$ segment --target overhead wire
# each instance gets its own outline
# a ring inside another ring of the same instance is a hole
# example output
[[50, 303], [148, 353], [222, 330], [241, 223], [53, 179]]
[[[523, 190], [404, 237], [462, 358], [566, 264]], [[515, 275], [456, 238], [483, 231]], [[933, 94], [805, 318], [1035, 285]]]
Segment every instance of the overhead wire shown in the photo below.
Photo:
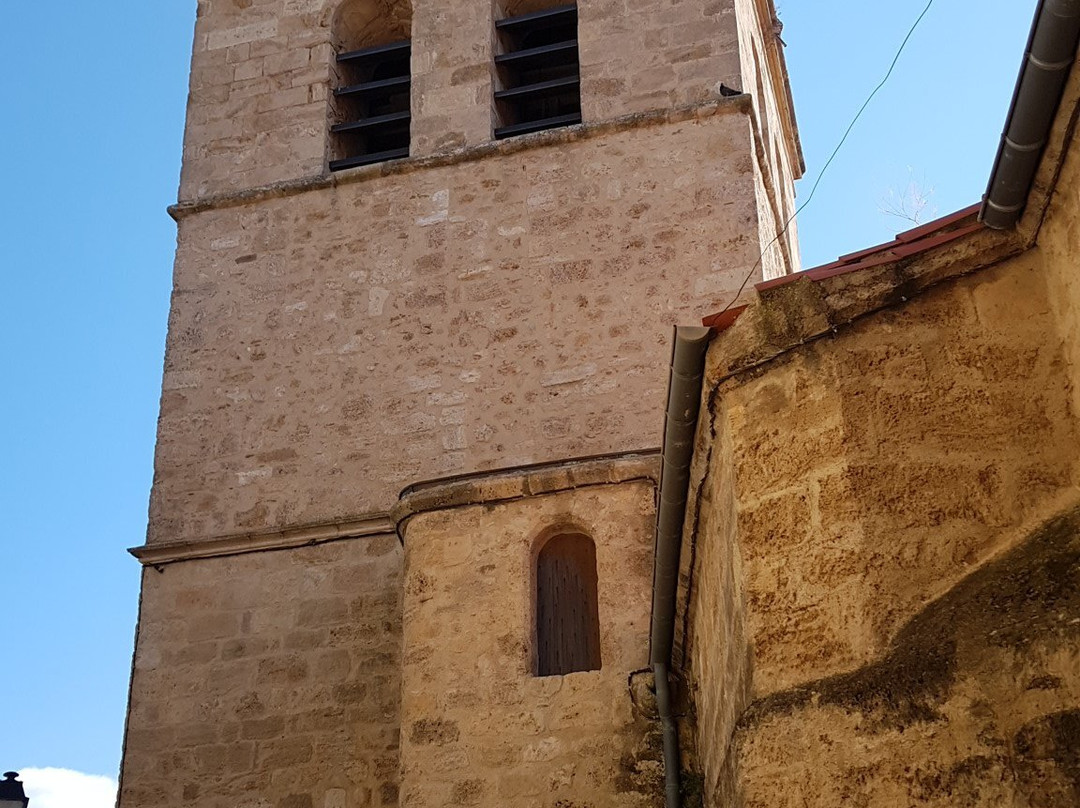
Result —
[[743, 280], [735, 295], [719, 313], [721, 314], [727, 311], [736, 303], [768, 252], [786, 233], [796, 218], [811, 202], [820, 184], [825, 173], [834, 161], [857, 123], [874, 98], [890, 79], [909, 41], [936, 0], [929, 0], [908, 31], [894, 57], [886, 74], [865, 100], [851, 121], [837, 145], [818, 174], [806, 199], [786, 221], [783, 227], [762, 250], [760, 255]]

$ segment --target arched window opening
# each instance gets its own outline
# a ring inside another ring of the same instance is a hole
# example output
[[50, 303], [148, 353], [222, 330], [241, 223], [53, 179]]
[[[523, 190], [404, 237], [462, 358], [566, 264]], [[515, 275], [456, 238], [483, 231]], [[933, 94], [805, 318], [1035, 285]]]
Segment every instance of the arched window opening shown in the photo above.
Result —
[[589, 537], [582, 534], [560, 534], [547, 541], [538, 554], [536, 564], [536, 672], [538, 676], [561, 675], [578, 671], [600, 670], [601, 664], [595, 545]]
[[411, 94], [411, 8], [407, 0], [346, 0], [338, 9], [334, 19], [335, 62], [331, 117], [330, 171], [334, 171], [408, 156], [411, 124], [410, 98]]
[[541, 0], [506, 0], [501, 7], [502, 17], [496, 23], [495, 90], [494, 94], [495, 138], [504, 138], [581, 122], [580, 81], [577, 26], [577, 7]]

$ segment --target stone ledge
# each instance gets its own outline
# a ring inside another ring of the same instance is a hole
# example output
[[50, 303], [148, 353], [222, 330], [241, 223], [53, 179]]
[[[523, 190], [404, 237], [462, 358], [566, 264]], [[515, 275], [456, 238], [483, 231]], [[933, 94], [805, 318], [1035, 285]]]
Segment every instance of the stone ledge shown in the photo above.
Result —
[[915, 256], [898, 259], [876, 266], [814, 279], [814, 270], [787, 277], [781, 285], [762, 284], [754, 301], [712, 342], [707, 359], [706, 386], [712, 387], [733, 376], [755, 369], [804, 344], [829, 335], [867, 315], [903, 304], [939, 284], [978, 272], [1024, 252], [1028, 245], [1016, 233], [978, 229], [967, 233], [961, 238]]
[[753, 114], [750, 95], [742, 94], [687, 106], [632, 114], [598, 122], [590, 122], [499, 141], [492, 141], [444, 153], [417, 156], [356, 168], [333, 174], [322, 174], [193, 200], [181, 201], [168, 208], [169, 215], [178, 222], [191, 215], [208, 210], [227, 208], [375, 179], [379, 177], [406, 174], [419, 170], [470, 162], [496, 155], [508, 155], [531, 149], [560, 145], [620, 131], [736, 113]]
[[483, 472], [413, 485], [404, 490], [399, 501], [388, 514], [374, 514], [364, 518], [298, 526], [282, 529], [179, 542], [145, 545], [128, 550], [145, 566], [160, 566], [178, 562], [309, 546], [336, 541], [397, 533], [400, 539], [407, 520], [415, 515], [435, 510], [506, 501], [590, 486], [617, 484], [641, 480], [658, 483], [661, 465], [659, 449]]
[[[1080, 603], [1073, 588], [1067, 593], [1060, 588], [1065, 579], [1046, 573], [1046, 569], [1073, 569], [1080, 554], [1080, 489], [1071, 485], [1004, 534], [985, 556], [953, 577], [942, 578], [937, 592], [923, 599], [922, 607], [892, 632], [887, 645], [872, 656], [846, 669], [783, 687], [756, 687], [750, 703], [736, 723], [736, 735], [744, 735], [769, 717], [791, 713], [797, 709], [836, 706], [838, 693], [844, 695], [842, 709], [895, 713], [893, 719], [900, 725], [940, 698], [942, 681], [933, 682], [934, 676], [950, 681], [960, 663], [951, 632], [961, 625], [967, 641], [978, 639], [1006, 647], [1031, 641], [1041, 628], [1044, 642], [1056, 640], [1067, 648], [1066, 630], [1075, 636], [1078, 614], [1071, 613]], [[889, 698], [875, 701], [873, 696], [888, 692]]]
[[180, 542], [146, 545], [128, 550], [145, 566], [159, 566], [177, 562], [315, 545], [335, 541], [394, 533], [394, 524], [384, 513], [356, 520], [300, 526], [278, 530]]
[[586, 487], [644, 481], [658, 484], [661, 467], [661, 458], [659, 448], [639, 452], [558, 462], [506, 470], [500, 470], [414, 485], [406, 488], [389, 515], [403, 542], [405, 525], [413, 516], [428, 512], [509, 501]]

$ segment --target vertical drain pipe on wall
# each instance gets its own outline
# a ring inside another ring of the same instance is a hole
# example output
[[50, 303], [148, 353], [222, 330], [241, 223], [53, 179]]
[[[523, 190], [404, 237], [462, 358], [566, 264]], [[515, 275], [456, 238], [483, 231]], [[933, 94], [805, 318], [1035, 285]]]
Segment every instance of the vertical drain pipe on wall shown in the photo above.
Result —
[[702, 327], [676, 327], [672, 354], [662, 455], [662, 468], [658, 495], [650, 647], [650, 664], [654, 673], [658, 712], [662, 724], [666, 804], [667, 808], [679, 808], [681, 803], [680, 784], [680, 760], [677, 727], [673, 714], [669, 674], [674, 638], [674, 624], [682, 535], [690, 477], [690, 468], [700, 404], [706, 351], [712, 330]]
[[1008, 229], [1014, 227], [1021, 217], [1036, 176], [1043, 152], [1050, 136], [1056, 112], [1064, 93], [1066, 83], [1075, 61], [1080, 34], [1080, 0], [1039, 0], [1023, 62], [997, 155], [979, 216], [980, 221], [993, 229]]

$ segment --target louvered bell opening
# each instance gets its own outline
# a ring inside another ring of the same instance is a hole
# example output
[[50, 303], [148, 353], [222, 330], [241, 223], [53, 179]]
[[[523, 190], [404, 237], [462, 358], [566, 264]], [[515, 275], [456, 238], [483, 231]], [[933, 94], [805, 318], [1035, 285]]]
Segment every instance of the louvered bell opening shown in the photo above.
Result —
[[600, 670], [601, 664], [597, 577], [595, 545], [589, 537], [577, 534], [555, 536], [545, 544], [538, 555], [536, 573], [536, 671], [538, 676], [562, 675], [579, 671]]
[[578, 53], [576, 5], [569, 5], [501, 20], [495, 24], [502, 53], [495, 57], [498, 87], [493, 95], [499, 124], [493, 133], [499, 139], [581, 122], [579, 58]]
[[330, 162], [330, 170], [334, 171], [408, 156], [410, 135], [411, 42], [409, 40], [339, 54], [337, 58], [343, 85], [334, 90], [340, 122], [330, 128], [337, 141], [337, 152], [341, 157]]

